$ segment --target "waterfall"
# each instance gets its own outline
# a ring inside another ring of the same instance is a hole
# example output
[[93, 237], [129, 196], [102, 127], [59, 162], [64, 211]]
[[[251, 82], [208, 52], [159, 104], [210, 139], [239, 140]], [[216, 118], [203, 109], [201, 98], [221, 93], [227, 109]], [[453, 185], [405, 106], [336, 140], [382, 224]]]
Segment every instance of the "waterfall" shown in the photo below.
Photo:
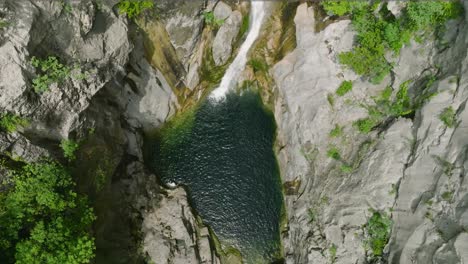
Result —
[[251, 0], [251, 7], [250, 28], [246, 39], [242, 45], [236, 57], [232, 63], [227, 70], [218, 88], [215, 89], [209, 97], [218, 100], [222, 99], [230, 88], [237, 83], [236, 81], [239, 76], [240, 72], [243, 71], [247, 62], [247, 54], [249, 50], [257, 38], [260, 33], [261, 26], [265, 15], [264, 1], [256, 0]]

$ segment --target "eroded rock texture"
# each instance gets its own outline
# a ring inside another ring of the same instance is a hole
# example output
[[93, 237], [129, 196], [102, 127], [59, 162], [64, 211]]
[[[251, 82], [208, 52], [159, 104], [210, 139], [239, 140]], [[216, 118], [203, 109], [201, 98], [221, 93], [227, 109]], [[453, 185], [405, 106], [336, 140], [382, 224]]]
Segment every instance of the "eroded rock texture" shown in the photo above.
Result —
[[[372, 214], [369, 209], [384, 212], [390, 216], [394, 223], [389, 244], [386, 248], [389, 263], [466, 263], [466, 222], [467, 192], [465, 176], [466, 148], [468, 141], [465, 120], [467, 61], [467, 22], [465, 18], [448, 22], [444, 38], [449, 44], [442, 47], [440, 40], [413, 42], [395, 58], [390, 58], [395, 64], [394, 72], [379, 85], [371, 85], [340, 65], [337, 60], [337, 54], [352, 47], [354, 34], [348, 20], [334, 22], [318, 33], [314, 31], [314, 9], [302, 3], [298, 8], [295, 19], [297, 43], [297, 48], [276, 65], [271, 71], [278, 86], [275, 115], [279, 126], [279, 159], [284, 182], [300, 182], [298, 193], [286, 197], [290, 229], [284, 239], [287, 263], [329, 263], [332, 254], [329, 248], [336, 247], [336, 258], [333, 263], [367, 263], [368, 259], [365, 244], [367, 238], [363, 228]], [[371, 96], [376, 96], [387, 86], [397, 87], [409, 79], [412, 83], [411, 91], [414, 95], [422, 92], [425, 79], [429, 74], [437, 74], [437, 80], [427, 88], [437, 93], [416, 112], [415, 117], [393, 119], [369, 135], [360, 135], [351, 123], [367, 116], [367, 112], [360, 104], [372, 104]], [[343, 98], [337, 97], [331, 106], [328, 98], [344, 80], [352, 80], [354, 85], [351, 93]], [[452, 128], [447, 127], [439, 118], [440, 113], [451, 105], [455, 111], [458, 124]], [[335, 161], [326, 155], [331, 146], [336, 146], [341, 150], [342, 161]], [[344, 126], [343, 139], [330, 138], [329, 133], [337, 125]], [[340, 167], [344, 162], [358, 166], [351, 172], [343, 172]], [[311, 223], [310, 211], [315, 217]]]

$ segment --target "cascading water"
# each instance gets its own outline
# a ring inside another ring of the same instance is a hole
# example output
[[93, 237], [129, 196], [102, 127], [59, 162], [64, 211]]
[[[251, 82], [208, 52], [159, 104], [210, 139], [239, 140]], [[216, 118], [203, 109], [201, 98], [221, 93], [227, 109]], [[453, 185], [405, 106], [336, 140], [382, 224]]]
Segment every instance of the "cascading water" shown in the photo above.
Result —
[[224, 98], [226, 94], [229, 90], [235, 83], [241, 71], [244, 69], [247, 62], [247, 58], [248, 52], [260, 33], [261, 26], [265, 16], [265, 6], [263, 1], [251, 1], [251, 15], [250, 19], [251, 23], [249, 32], [246, 39], [242, 45], [236, 57], [232, 63], [227, 70], [218, 88], [215, 89], [210, 96], [210, 97], [218, 100]]
[[282, 188], [277, 161], [273, 150], [276, 126], [273, 114], [265, 108], [258, 93], [247, 90], [240, 95], [231, 90], [236, 84], [239, 74], [245, 67], [249, 50], [259, 35], [261, 26], [265, 16], [264, 1], [253, 0], [251, 7], [251, 20], [250, 31], [237, 56], [227, 71], [220, 85], [210, 96], [210, 100], [202, 101], [193, 112], [189, 111], [178, 117], [162, 129], [160, 137], [154, 143], [150, 143], [151, 154], [150, 165], [157, 174], [161, 176], [161, 181], [170, 187], [183, 186], [188, 190], [191, 204], [206, 225], [210, 227], [219, 240], [222, 252], [229, 254], [229, 258], [240, 256], [243, 263], [267, 264], [282, 258], [280, 235], [280, 224], [284, 210]]

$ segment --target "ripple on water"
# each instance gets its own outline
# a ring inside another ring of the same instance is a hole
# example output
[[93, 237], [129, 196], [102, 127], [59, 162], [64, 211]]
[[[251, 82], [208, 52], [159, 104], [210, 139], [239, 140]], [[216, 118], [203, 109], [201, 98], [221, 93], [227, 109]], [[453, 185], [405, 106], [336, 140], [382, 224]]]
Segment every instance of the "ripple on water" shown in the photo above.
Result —
[[[194, 114], [193, 118], [183, 124], [183, 129], [174, 128], [165, 130], [162, 142], [158, 148], [159, 157], [153, 159], [154, 168], [160, 173], [163, 182], [180, 184], [187, 187], [192, 205], [202, 218], [205, 224], [211, 227], [222, 244], [238, 248], [247, 262], [262, 260], [267, 263], [280, 256], [280, 219], [283, 202], [279, 172], [273, 149], [276, 128], [273, 115], [264, 108], [258, 93], [246, 92], [241, 95], [229, 93], [224, 100], [215, 102], [205, 101]], [[163, 140], [170, 133], [171, 140]]]

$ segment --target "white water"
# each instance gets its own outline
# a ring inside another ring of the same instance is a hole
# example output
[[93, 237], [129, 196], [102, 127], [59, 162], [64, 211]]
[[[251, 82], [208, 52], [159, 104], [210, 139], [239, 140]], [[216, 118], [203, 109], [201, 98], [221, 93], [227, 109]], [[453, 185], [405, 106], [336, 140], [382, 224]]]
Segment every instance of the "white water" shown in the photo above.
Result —
[[242, 45], [236, 57], [232, 63], [227, 70], [225, 74], [222, 79], [221, 83], [218, 88], [215, 89], [209, 97], [219, 100], [225, 97], [225, 95], [234, 84], [237, 84], [236, 80], [237, 80], [241, 71], [243, 71], [247, 62], [247, 54], [249, 50], [257, 38], [260, 33], [261, 26], [265, 15], [264, 1], [260, 0], [251, 0], [251, 7], [250, 28], [246, 39]]

